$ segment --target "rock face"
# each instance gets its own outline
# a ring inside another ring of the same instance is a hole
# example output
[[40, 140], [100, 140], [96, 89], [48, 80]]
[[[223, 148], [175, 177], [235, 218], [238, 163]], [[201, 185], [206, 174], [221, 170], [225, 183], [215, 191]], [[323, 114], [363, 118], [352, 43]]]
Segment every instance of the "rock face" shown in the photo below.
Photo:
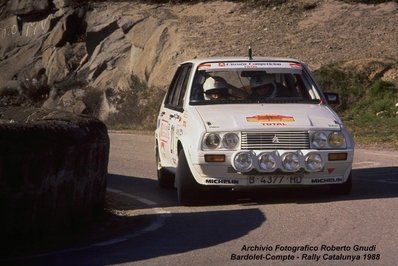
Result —
[[0, 223], [0, 237], [5, 240], [11, 237], [15, 240], [20, 240], [26, 237], [34, 237], [55, 232], [85, 222], [91, 221], [95, 215], [102, 211], [104, 206], [109, 148], [109, 140], [105, 125], [97, 119], [81, 116], [59, 111], [49, 111], [37, 108], [1, 107], [0, 112], [0, 186], [0, 209], [2, 216]]
[[[71, 0], [65, 1], [53, 0], [33, 1], [27, 0], [3, 1], [4, 14], [9, 14], [0, 21], [0, 84], [0, 106], [23, 105], [67, 110], [77, 113], [86, 113], [94, 115], [105, 122], [111, 114], [118, 112], [125, 99], [125, 95], [134, 89], [131, 85], [135, 76], [152, 86], [166, 86], [175, 65], [174, 58], [162, 59], [160, 55], [179, 48], [172, 45], [176, 29], [172, 19], [152, 17], [153, 6], [140, 5], [137, 9], [133, 4], [116, 5], [116, 9], [104, 10], [102, 5], [89, 4], [85, 1]], [[97, 102], [92, 104], [93, 99], [87, 100], [94, 90], [98, 93]], [[132, 15], [125, 16], [126, 6], [134, 11]], [[72, 98], [75, 94], [76, 98], [65, 105], [65, 98]], [[106, 95], [118, 95], [120, 96], [111, 98]]]
[[[141, 81], [162, 91], [170, 82], [177, 65], [185, 60], [197, 57], [222, 56], [245, 56], [247, 47], [253, 45], [254, 55], [269, 56], [294, 57], [309, 63], [313, 69], [332, 62], [370, 58], [390, 58], [397, 61], [398, 53], [396, 47], [398, 32], [398, 4], [394, 2], [372, 5], [321, 0], [282, 1], [274, 6], [259, 8], [248, 7], [244, 2], [206, 1], [193, 4], [145, 4], [140, 1], [34, 0], [0, 0], [0, 106], [21, 105], [71, 110], [76, 113], [92, 114], [104, 121], [123, 113], [126, 105], [132, 102], [128, 97], [136, 97], [138, 89], [134, 87], [136, 76]], [[396, 62], [384, 78], [396, 82]], [[87, 99], [94, 95], [96, 99]]]

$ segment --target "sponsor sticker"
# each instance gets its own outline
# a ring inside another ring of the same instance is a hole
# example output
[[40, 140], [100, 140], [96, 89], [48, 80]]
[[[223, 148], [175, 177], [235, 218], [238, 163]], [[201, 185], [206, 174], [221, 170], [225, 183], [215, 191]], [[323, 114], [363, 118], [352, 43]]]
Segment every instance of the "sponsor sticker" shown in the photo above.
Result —
[[266, 123], [262, 123], [262, 125], [267, 126], [287, 126], [287, 125], [286, 123], [278, 122], [270, 122]]
[[212, 68], [212, 64], [200, 64], [198, 67], [199, 70], [204, 70]]
[[302, 65], [298, 63], [289, 63], [290, 67], [293, 68], [298, 69], [302, 69]]
[[204, 63], [199, 65], [198, 69], [200, 70], [204, 70], [225, 69], [225, 68], [232, 69], [239, 69], [246, 68], [248, 69], [255, 68], [253, 69], [260, 68], [264, 69], [269, 68], [276, 68], [297, 69], [302, 69], [302, 65], [298, 63], [288, 62], [217, 62], [215, 63]]
[[[294, 122], [295, 120], [293, 116], [280, 115], [270, 114], [259, 114], [261, 115], [256, 115], [248, 117], [246, 117], [246, 121], [249, 122], [256, 122], [263, 123], [266, 125], [287, 125], [283, 123], [290, 122]], [[281, 124], [275, 124], [279, 122]]]
[[208, 184], [237, 184], [235, 185], [239, 184], [239, 180], [233, 179], [213, 179], [207, 178], [206, 180], [205, 178], [205, 183]]
[[312, 184], [324, 184], [337, 183], [341, 183], [343, 182], [343, 178], [339, 177], [327, 177], [323, 178], [312, 178], [311, 181]]

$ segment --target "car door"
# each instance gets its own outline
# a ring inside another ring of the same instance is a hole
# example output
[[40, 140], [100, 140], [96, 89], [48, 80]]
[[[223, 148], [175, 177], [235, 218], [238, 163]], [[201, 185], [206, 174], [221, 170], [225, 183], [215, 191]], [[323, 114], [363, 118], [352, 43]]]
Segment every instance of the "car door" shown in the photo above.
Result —
[[178, 153], [177, 149], [178, 133], [180, 129], [183, 111], [183, 104], [189, 77], [192, 68], [191, 64], [183, 64], [178, 68], [170, 86], [164, 102], [164, 107], [160, 114], [160, 137], [160, 152], [163, 158], [163, 165], [176, 167], [177, 163]]

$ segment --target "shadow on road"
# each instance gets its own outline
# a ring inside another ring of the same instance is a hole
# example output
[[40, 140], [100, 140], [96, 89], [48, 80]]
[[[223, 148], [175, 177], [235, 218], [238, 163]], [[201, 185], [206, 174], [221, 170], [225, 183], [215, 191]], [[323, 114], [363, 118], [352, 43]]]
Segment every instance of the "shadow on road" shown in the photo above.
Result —
[[134, 239], [134, 242], [126, 242], [119, 246], [113, 246], [113, 251], [130, 249], [132, 252], [127, 254], [124, 252], [112, 257], [108, 256], [100, 259], [101, 263], [109, 264], [130, 262], [137, 261], [174, 254], [178, 254], [213, 246], [234, 240], [246, 235], [251, 231], [261, 226], [266, 220], [263, 213], [259, 210], [255, 208], [248, 209], [200, 212], [177, 213], [173, 214], [162, 228], [162, 230], [156, 231]]
[[[26, 264], [41, 265], [104, 265], [140, 261], [151, 258], [181, 253], [213, 246], [240, 238], [259, 227], [266, 221], [266, 217], [256, 206], [260, 205], [289, 203], [306, 204], [324, 202], [392, 198], [398, 197], [398, 167], [385, 167], [381, 168], [353, 169], [353, 190], [350, 195], [342, 196], [331, 195], [327, 186], [295, 189], [267, 189], [252, 191], [223, 191], [219, 190], [208, 192], [199, 204], [207, 206], [236, 204], [246, 207], [238, 210], [205, 211], [195, 208], [183, 208], [181, 212], [173, 213], [162, 227], [162, 230], [148, 231], [144, 234], [135, 236], [126, 241], [100, 246], [90, 244], [86, 242], [85, 246], [76, 247], [66, 251], [51, 253], [43, 256], [12, 260], [6, 260], [7, 264], [14, 265]], [[154, 203], [156, 207], [172, 207], [177, 206], [176, 189], [165, 190], [160, 188], [155, 180], [110, 174], [109, 178], [108, 187], [138, 198], [149, 200]], [[155, 220], [160, 214], [139, 214], [134, 217], [120, 217], [118, 223], [134, 225], [131, 227], [125, 227], [119, 232], [111, 235], [113, 239], [141, 229]], [[115, 193], [108, 193], [108, 198], [115, 200], [113, 206], [118, 211], [144, 210], [152, 207]], [[113, 228], [115, 224], [110, 223]]]
[[98, 246], [58, 253], [49, 254], [45, 256], [35, 257], [21, 260], [7, 261], [7, 263], [11, 265], [107, 265], [132, 262], [169, 255], [182, 253], [209, 247], [228, 242], [246, 235], [251, 231], [261, 226], [266, 220], [264, 215], [258, 208], [246, 208], [248, 209], [180, 213], [176, 213], [167, 219], [167, 223], [163, 226], [161, 230], [152, 231], [135, 237], [129, 241], [123, 241], [119, 243], [110, 245]]
[[[263, 189], [246, 191], [214, 190], [204, 193], [204, 197], [198, 203], [199, 205], [252, 204], [263, 204], [294, 203], [301, 204], [321, 202], [348, 200], [355, 200], [398, 197], [398, 167], [383, 167], [379, 168], [375, 168], [353, 169], [353, 189], [351, 195], [334, 195], [329, 192], [329, 187], [325, 186], [301, 188]], [[163, 189], [158, 186], [156, 181], [151, 179], [139, 178], [116, 175], [110, 175], [108, 187], [114, 188], [138, 195], [157, 203], [156, 206], [161, 207], [166, 207], [177, 206], [177, 198], [175, 189]], [[147, 206], [142, 207], [147, 208]]]

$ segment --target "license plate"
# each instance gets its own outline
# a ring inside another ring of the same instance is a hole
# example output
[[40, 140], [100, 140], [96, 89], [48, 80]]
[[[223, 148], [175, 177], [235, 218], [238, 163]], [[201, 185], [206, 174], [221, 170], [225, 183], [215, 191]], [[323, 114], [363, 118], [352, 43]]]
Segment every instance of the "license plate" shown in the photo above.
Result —
[[249, 185], [277, 185], [300, 184], [302, 183], [303, 175], [267, 175], [265, 176], [249, 176], [247, 177], [247, 181]]

